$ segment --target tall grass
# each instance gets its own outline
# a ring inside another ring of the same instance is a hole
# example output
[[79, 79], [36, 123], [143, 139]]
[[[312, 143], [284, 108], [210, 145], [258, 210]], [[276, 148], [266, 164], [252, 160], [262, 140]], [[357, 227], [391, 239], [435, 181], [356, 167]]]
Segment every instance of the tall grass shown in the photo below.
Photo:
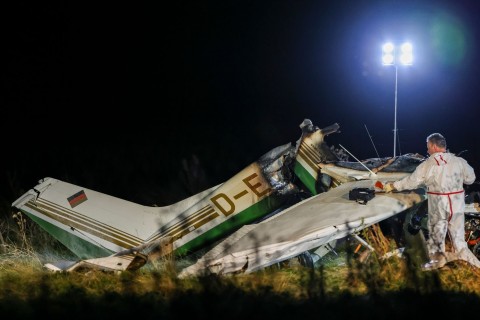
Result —
[[439, 270], [424, 273], [406, 257], [393, 256], [387, 259], [382, 258], [385, 253], [395, 249], [395, 243], [384, 235], [377, 224], [365, 230], [362, 235], [373, 247], [375, 251], [367, 255], [359, 255], [348, 242], [343, 253], [344, 263], [320, 264], [315, 268], [311, 269], [292, 264], [281, 267], [270, 267], [254, 273], [219, 276], [213, 275], [180, 279], [177, 275], [179, 262], [172, 258], [151, 262], [135, 272], [109, 273], [94, 271], [83, 273], [53, 273], [43, 268], [43, 263], [65, 257], [66, 249], [21, 214], [15, 213], [9, 221], [3, 221], [0, 225], [3, 242], [0, 257], [0, 315], [22, 318], [32, 318], [41, 315], [62, 319], [124, 317], [167, 319], [190, 317], [197, 319], [222, 317], [228, 319], [314, 317], [322, 318], [391, 319], [411, 317], [427, 311], [429, 315], [471, 315], [480, 301], [480, 271], [461, 261], [454, 262]]

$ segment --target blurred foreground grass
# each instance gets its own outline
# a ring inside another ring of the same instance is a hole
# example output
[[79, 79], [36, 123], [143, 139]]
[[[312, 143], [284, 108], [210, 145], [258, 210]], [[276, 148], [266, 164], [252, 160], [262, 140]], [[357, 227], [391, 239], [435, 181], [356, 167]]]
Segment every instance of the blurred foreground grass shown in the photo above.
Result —
[[250, 274], [212, 275], [180, 279], [177, 275], [179, 261], [167, 260], [151, 262], [135, 272], [111, 273], [96, 271], [85, 273], [53, 273], [44, 269], [43, 264], [62, 258], [68, 253], [43, 231], [20, 215], [12, 218], [15, 223], [1, 224], [0, 271], [0, 315], [2, 319], [31, 319], [45, 316], [51, 319], [111, 319], [132, 317], [136, 319], [242, 319], [292, 319], [307, 317], [326, 319], [401, 319], [428, 316], [456, 317], [475, 316], [480, 302], [480, 271], [461, 261], [452, 262], [440, 270], [423, 272], [406, 257], [379, 258], [394, 247], [377, 226], [366, 229], [363, 236], [376, 250], [363, 262], [352, 254], [345, 254], [343, 263], [320, 264], [314, 270], [295, 265], [271, 267]]
[[462, 262], [455, 262], [439, 270], [426, 272], [409, 268], [405, 259], [396, 257], [381, 261], [373, 256], [363, 263], [354, 262], [350, 264], [312, 269], [293, 267], [278, 269], [270, 268], [254, 273], [223, 276], [213, 275], [179, 279], [170, 260], [148, 265], [134, 272], [125, 272], [117, 274], [94, 271], [86, 273], [53, 273], [44, 269], [39, 258], [18, 250], [2, 254], [0, 262], [0, 315], [11, 318], [32, 319], [41, 315], [56, 319], [78, 319], [87, 317], [91, 319], [110, 318], [173, 319], [189, 317], [196, 319], [232, 319], [265, 318], [280, 319], [315, 316], [324, 319], [388, 319], [415, 318], [422, 314], [448, 316], [474, 316], [480, 301], [480, 275], [479, 271]]

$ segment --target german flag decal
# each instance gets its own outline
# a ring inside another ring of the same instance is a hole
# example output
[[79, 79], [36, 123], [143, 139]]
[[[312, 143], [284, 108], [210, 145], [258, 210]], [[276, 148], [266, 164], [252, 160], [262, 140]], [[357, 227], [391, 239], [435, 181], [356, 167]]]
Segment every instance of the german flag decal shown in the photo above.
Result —
[[82, 190], [69, 197], [67, 199], [71, 207], [73, 208], [87, 200], [88, 200], [84, 191], [85, 190]]

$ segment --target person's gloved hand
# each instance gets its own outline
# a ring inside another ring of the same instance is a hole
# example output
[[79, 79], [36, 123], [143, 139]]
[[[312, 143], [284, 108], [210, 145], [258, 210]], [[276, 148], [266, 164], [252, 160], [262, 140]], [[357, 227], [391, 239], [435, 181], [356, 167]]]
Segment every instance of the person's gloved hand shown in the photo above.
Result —
[[393, 187], [393, 183], [389, 182], [387, 183], [385, 183], [383, 189], [386, 193], [390, 193], [395, 190], [394, 185]]

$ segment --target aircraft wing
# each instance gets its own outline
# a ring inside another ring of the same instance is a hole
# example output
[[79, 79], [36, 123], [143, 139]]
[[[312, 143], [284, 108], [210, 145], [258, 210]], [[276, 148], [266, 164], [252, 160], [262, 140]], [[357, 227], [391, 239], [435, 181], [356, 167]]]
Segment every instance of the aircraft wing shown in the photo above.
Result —
[[296, 256], [303, 252], [316, 248], [329, 242], [347, 236], [413, 207], [427, 198], [423, 189], [411, 191], [391, 193], [376, 193], [375, 197], [365, 204], [360, 203], [349, 199], [349, 191], [355, 188], [369, 188], [374, 189], [375, 180], [364, 180], [345, 183], [328, 191], [304, 200], [274, 216], [269, 219], [253, 225], [248, 225], [233, 234], [206, 254], [194, 264], [182, 270], [178, 276], [184, 277], [210, 273], [225, 274], [236, 272], [242, 272], [249, 273]]

